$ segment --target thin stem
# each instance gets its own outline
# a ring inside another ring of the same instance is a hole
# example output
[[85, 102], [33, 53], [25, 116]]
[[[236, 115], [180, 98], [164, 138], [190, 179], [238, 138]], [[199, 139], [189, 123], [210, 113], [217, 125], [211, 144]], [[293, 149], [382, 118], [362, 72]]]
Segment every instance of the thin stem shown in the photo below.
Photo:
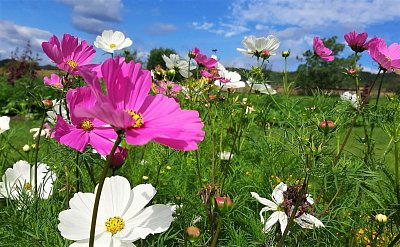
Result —
[[212, 237], [212, 240], [211, 247], [213, 247], [217, 246], [217, 243], [220, 231], [221, 231], [222, 225], [222, 217], [220, 216], [216, 216], [218, 217], [217, 220], [217, 228], [214, 233]]
[[97, 217], [100, 199], [101, 194], [106, 176], [110, 167], [111, 162], [115, 152], [118, 146], [122, 140], [122, 134], [121, 134], [117, 132], [118, 136], [110, 153], [107, 157], [101, 176], [99, 182], [96, 194], [95, 199], [92, 216], [90, 233], [89, 246], [90, 247], [94, 247], [95, 230], [96, 226]]
[[75, 169], [76, 183], [76, 192], [79, 192], [80, 190], [80, 181], [79, 164], [79, 160], [80, 152], [78, 151], [76, 151], [76, 161], [75, 159], [76, 165]]
[[38, 158], [39, 148], [41, 133], [43, 129], [44, 121], [45, 123], [46, 113], [45, 106], [43, 106], [43, 113], [41, 123], [39, 128], [38, 137], [37, 135], [36, 145], [34, 162], [35, 172], [34, 176], [35, 186], [35, 195], [37, 198], [38, 194], [38, 187], [37, 189], [38, 183], [37, 178]]
[[335, 157], [335, 159], [333, 163], [333, 167], [334, 165], [335, 167], [338, 162], [342, 153], [347, 142], [349, 138], [355, 124], [356, 120], [358, 116], [359, 115], [355, 115], [353, 119], [349, 129], [342, 144], [341, 145], [339, 151]]
[[400, 196], [399, 179], [399, 140], [396, 140], [394, 143], [395, 168], [395, 190], [398, 202], [400, 205]]
[[203, 187], [202, 186], [202, 180], [200, 166], [199, 159], [198, 150], [195, 150], [196, 162], [196, 168], [199, 181], [199, 188]]

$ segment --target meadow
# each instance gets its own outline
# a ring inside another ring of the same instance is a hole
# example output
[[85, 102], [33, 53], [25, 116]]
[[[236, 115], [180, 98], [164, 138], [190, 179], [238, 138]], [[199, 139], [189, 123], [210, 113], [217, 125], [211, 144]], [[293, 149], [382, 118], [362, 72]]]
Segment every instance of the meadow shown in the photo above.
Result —
[[[400, 99], [397, 94], [380, 95], [382, 82], [390, 69], [381, 68], [371, 89], [359, 89], [357, 71], [347, 74], [356, 83], [355, 94], [350, 98], [338, 95], [329, 90], [315, 89], [307, 96], [294, 95], [295, 83], [288, 80], [288, 72], [283, 70], [281, 85], [283, 89], [279, 94], [269, 85], [268, 76], [262, 65], [272, 54], [250, 49], [257, 62], [250, 70], [241, 71], [240, 78], [247, 78], [247, 84], [240, 91], [233, 85], [236, 75], [231, 74], [213, 58], [193, 49], [189, 54], [189, 63], [180, 71], [176, 65], [166, 69], [156, 68], [151, 73], [122, 58], [108, 56], [100, 69], [77, 70], [71, 59], [59, 66], [58, 78], [43, 84], [43, 78], [22, 77], [10, 85], [5, 76], [0, 77], [0, 111], [2, 116], [10, 116], [9, 128], [0, 129], [0, 174], [6, 174], [18, 161], [23, 160], [30, 164], [27, 177], [11, 186], [12, 177], [2, 176], [0, 187], [0, 246], [94, 246], [122, 246], [258, 246], [400, 246], [399, 144], [400, 132]], [[111, 130], [102, 146], [91, 136], [83, 146], [74, 142], [86, 139], [85, 134]], [[36, 175], [41, 164], [46, 164], [45, 179]], [[91, 220], [98, 205], [97, 226]], [[117, 214], [124, 203], [132, 205]], [[123, 194], [127, 187], [134, 188], [131, 194]], [[156, 189], [151, 192], [146, 191], [150, 183]], [[129, 104], [142, 101], [142, 106], [138, 107]], [[284, 63], [289, 54], [282, 53]], [[130, 218], [126, 214], [137, 208]], [[96, 127], [97, 117], [103, 124]], [[132, 83], [132, 87], [125, 87], [123, 83]], [[191, 60], [198, 63], [191, 69]], [[169, 57], [166, 64], [177, 58]], [[114, 105], [111, 99], [120, 102]]]

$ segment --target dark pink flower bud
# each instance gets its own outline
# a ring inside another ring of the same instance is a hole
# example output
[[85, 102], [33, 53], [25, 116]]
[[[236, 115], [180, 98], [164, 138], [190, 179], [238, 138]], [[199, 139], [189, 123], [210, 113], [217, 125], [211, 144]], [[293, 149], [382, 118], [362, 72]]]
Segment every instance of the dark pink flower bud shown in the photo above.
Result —
[[115, 153], [111, 162], [111, 166], [115, 168], [117, 168], [123, 165], [128, 154], [128, 149], [126, 148], [122, 148], [118, 147], [117, 151]]

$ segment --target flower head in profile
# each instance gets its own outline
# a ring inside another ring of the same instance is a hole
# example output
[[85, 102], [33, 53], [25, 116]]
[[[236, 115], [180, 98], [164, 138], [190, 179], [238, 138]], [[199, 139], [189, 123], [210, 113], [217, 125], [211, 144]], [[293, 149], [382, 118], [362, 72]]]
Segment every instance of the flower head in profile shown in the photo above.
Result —
[[70, 89], [67, 94], [66, 97], [70, 112], [71, 125], [65, 120], [64, 120], [62, 116], [58, 115], [56, 125], [54, 129], [53, 138], [62, 144], [70, 147], [82, 152], [89, 143], [100, 155], [108, 155], [110, 152], [114, 144], [113, 140], [117, 139], [117, 136], [113, 128], [105, 123], [95, 118], [89, 117], [77, 117], [74, 110], [78, 107], [90, 107], [94, 105], [95, 101], [95, 97], [89, 87], [81, 87], [74, 89]]
[[60, 43], [58, 38], [54, 34], [48, 42], [43, 42], [42, 45], [43, 50], [50, 59], [55, 62], [58, 68], [67, 72], [74, 75], [79, 75], [79, 69], [83, 67], [92, 67], [95, 65], [88, 65], [89, 61], [94, 57], [95, 53], [93, 46], [88, 45], [87, 41], [81, 41], [79, 44], [78, 38], [73, 36], [69, 34], [64, 34], [61, 43]]
[[[293, 212], [294, 206], [296, 203], [300, 203], [300, 205], [295, 217], [294, 221], [298, 224], [303, 228], [307, 228], [311, 229], [320, 227], [324, 227], [323, 223], [318, 219], [310, 214], [306, 212], [307, 208], [312, 208], [314, 203], [310, 195], [304, 195], [300, 200], [300, 202], [298, 202], [299, 198], [300, 188], [302, 187], [296, 186], [288, 186], [281, 182], [274, 189], [272, 193], [272, 201], [268, 199], [261, 197], [256, 192], [251, 192], [252, 197], [265, 206], [259, 213], [261, 221], [264, 226], [263, 231], [267, 232], [271, 231], [273, 225], [275, 225], [279, 220], [281, 233], [283, 234], [286, 228], [288, 220], [290, 216]], [[264, 213], [270, 211], [274, 211], [266, 221], [264, 217]]]
[[334, 56], [331, 56], [332, 52], [333, 51], [326, 47], [325, 46], [322, 40], [320, 40], [316, 35], [313, 40], [313, 46], [314, 52], [317, 56], [326, 61], [330, 61], [334, 60]]
[[373, 37], [369, 42], [368, 47], [368, 51], [373, 60], [374, 60], [379, 64], [380, 68], [386, 70], [390, 72], [393, 70], [397, 70], [400, 69], [400, 44], [396, 43], [394, 43], [389, 46], [387, 46], [385, 41], [382, 39], [378, 37]]
[[63, 104], [58, 100], [52, 100], [52, 108], [48, 111], [46, 113], [48, 117], [47, 116], [47, 121], [51, 123], [51, 124], [55, 124], [58, 115], [63, 116], [61, 117], [65, 120], [67, 120], [67, 112]]
[[[40, 136], [43, 136], [47, 138], [50, 137], [52, 130], [49, 125], [50, 124], [46, 123], [43, 126], [43, 127], [41, 131], [40, 130], [40, 128], [34, 128], [30, 129], [30, 133], [33, 133], [33, 139], [36, 139], [39, 135], [40, 134]], [[40, 132], [39, 134], [39, 130]]]
[[6, 116], [1, 116], [0, 119], [0, 134], [1, 134], [6, 131], [10, 129], [9, 122], [10, 124], [10, 117]]
[[251, 36], [247, 36], [243, 38], [242, 44], [245, 49], [241, 48], [236, 49], [246, 55], [259, 57], [264, 56], [264, 59], [269, 58], [269, 56], [275, 55], [277, 54], [273, 52], [279, 48], [280, 42], [278, 38], [272, 35], [268, 35], [267, 37], [256, 37], [252, 35]]
[[132, 45], [133, 41], [129, 38], [126, 38], [124, 34], [122, 32], [118, 31], [108, 30], [104, 30], [101, 36], [97, 36], [95, 41], [94, 43], [95, 47], [99, 48], [109, 53], [113, 53], [117, 50], [121, 50]]
[[51, 86], [56, 88], [61, 89], [63, 88], [62, 82], [60, 78], [57, 74], [51, 74], [50, 78], [46, 76], [45, 78], [44, 76], [44, 83]]
[[[217, 86], [222, 87], [223, 90], [230, 89], [243, 88], [246, 86], [245, 82], [241, 81], [241, 75], [238, 73], [234, 71], [228, 71], [224, 66], [224, 65], [219, 62], [218, 61], [217, 67], [218, 73], [221, 78], [222, 79], [218, 79], [213, 83]], [[216, 56], [213, 56], [214, 59], [218, 60]]]
[[[163, 55], [162, 56], [162, 57], [166, 64], [166, 67], [169, 69], [173, 69], [184, 77], [187, 78], [191, 76], [192, 74], [193, 73], [189, 72], [189, 62], [185, 60], [180, 58], [179, 55], [175, 54], [170, 54], [169, 56]], [[195, 68], [193, 65], [190, 69], [192, 69], [191, 70]]]
[[[115, 176], [105, 179], [103, 190], [102, 190], [96, 224], [94, 246], [111, 246], [109, 247], [135, 246], [132, 242], [141, 239], [145, 239], [148, 235], [160, 233], [167, 230], [173, 220], [172, 216], [174, 207], [170, 205], [157, 204], [146, 207], [156, 193], [155, 188], [150, 184], [140, 184], [132, 189], [127, 179], [120, 176]], [[90, 233], [92, 213], [97, 187], [94, 193], [76, 193], [69, 202], [70, 209], [63, 211], [59, 214], [59, 223], [58, 228], [64, 238], [71, 240], [76, 241], [72, 246], [88, 246]]]
[[366, 42], [368, 35], [366, 32], [360, 33], [359, 34], [354, 31], [352, 32], [346, 33], [344, 36], [344, 38], [349, 46], [352, 50], [358, 53], [362, 52], [368, 49], [368, 43], [366, 43]]
[[248, 86], [251, 87], [252, 84], [252, 92], [264, 94], [268, 94], [272, 95], [277, 94], [277, 91], [274, 89], [273, 89], [271, 85], [265, 83], [265, 84], [254, 83], [252, 82], [252, 78], [250, 78], [249, 81], [247, 81]]
[[344, 93], [340, 95], [341, 100], [349, 102], [352, 104], [354, 108], [358, 108], [358, 105], [357, 94], [349, 92], [350, 91], [345, 91]]
[[154, 95], [148, 95], [152, 84], [150, 72], [147, 70], [142, 70], [139, 63], [121, 61], [118, 57], [108, 59], [102, 64], [101, 68], [106, 88], [106, 95], [103, 92], [96, 74], [90, 71], [86, 71], [83, 76], [90, 87], [96, 96], [96, 101], [94, 105], [90, 107], [81, 107], [76, 111], [79, 117], [91, 117], [96, 118], [112, 126], [117, 130], [124, 131], [127, 143], [133, 145], [143, 145], [153, 140], [161, 144], [180, 150], [192, 150], [197, 149], [197, 143], [203, 140], [204, 136], [204, 131], [202, 131], [203, 124], [200, 119], [197, 111], [189, 110], [182, 110], [177, 102], [173, 99], [160, 94]]
[[[12, 168], [8, 168], [5, 173], [2, 177], [2, 182], [0, 182], [0, 197], [6, 197], [11, 199], [16, 200], [20, 199], [23, 195], [27, 195], [29, 198], [33, 197], [35, 189], [35, 166], [31, 167], [29, 163], [25, 161], [21, 160], [15, 163]], [[52, 194], [53, 184], [56, 178], [56, 174], [50, 170], [46, 164], [39, 163], [37, 168], [38, 194], [40, 198], [46, 199]]]
[[195, 56], [195, 60], [198, 65], [203, 67], [207, 69], [211, 69], [217, 66], [217, 60], [211, 57], [207, 57], [204, 53], [203, 55], [199, 50], [199, 53]]

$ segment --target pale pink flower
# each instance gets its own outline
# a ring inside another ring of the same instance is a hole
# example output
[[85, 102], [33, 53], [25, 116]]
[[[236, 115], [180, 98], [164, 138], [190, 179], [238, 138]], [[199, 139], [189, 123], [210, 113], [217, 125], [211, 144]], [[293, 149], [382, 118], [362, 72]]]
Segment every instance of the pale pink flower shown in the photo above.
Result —
[[86, 41], [82, 41], [79, 43], [77, 38], [69, 34], [64, 34], [60, 45], [60, 43], [58, 39], [54, 34], [48, 42], [43, 42], [42, 47], [47, 56], [56, 63], [57, 67], [71, 74], [75, 75], [79, 74], [79, 69], [84, 66], [87, 66], [89, 61], [94, 57], [95, 53], [93, 46], [89, 45]]
[[93, 117], [111, 125], [117, 130], [124, 131], [127, 143], [134, 145], [143, 145], [152, 140], [175, 149], [186, 150], [192, 150], [197, 149], [197, 143], [203, 140], [205, 134], [202, 130], [203, 124], [200, 119], [197, 111], [187, 110], [181, 110], [179, 105], [175, 100], [159, 94], [155, 95], [149, 95], [149, 91], [152, 83], [150, 71], [141, 69], [141, 65], [132, 61], [128, 63], [121, 63], [119, 57], [107, 59], [102, 65], [101, 69], [106, 88], [106, 94], [104, 94], [100, 86], [100, 83], [95, 73], [88, 70], [82, 71], [83, 77], [96, 95], [96, 103], [91, 107], [81, 107], [77, 112], [80, 117]]
[[44, 83], [48, 85], [52, 86], [59, 89], [62, 89], [63, 87], [60, 77], [56, 74], [51, 74], [50, 78], [46, 76], [45, 78], [44, 76]]
[[334, 56], [330, 56], [332, 53], [332, 51], [324, 45], [322, 40], [320, 40], [316, 35], [313, 40], [313, 47], [315, 54], [325, 61], [330, 61], [334, 60]]

